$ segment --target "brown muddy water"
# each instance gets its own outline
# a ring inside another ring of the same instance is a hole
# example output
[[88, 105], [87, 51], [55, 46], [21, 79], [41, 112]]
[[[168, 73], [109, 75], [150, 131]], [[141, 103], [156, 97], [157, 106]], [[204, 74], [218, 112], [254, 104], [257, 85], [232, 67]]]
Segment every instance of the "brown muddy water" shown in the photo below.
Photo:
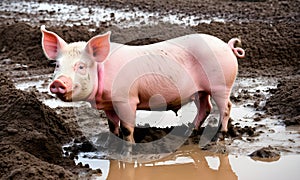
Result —
[[88, 164], [93, 169], [101, 168], [103, 175], [94, 175], [93, 178], [98, 179], [129, 179], [127, 180], [136, 179], [146, 180], [149, 179], [163, 179], [170, 180], [174, 179], [178, 180], [185, 179], [218, 179], [227, 180], [242, 179], [249, 180], [254, 179], [258, 180], [271, 179], [287, 179], [294, 180], [298, 179], [300, 174], [299, 169], [300, 155], [288, 155], [275, 159], [269, 159], [265, 161], [251, 159], [249, 156], [238, 155], [218, 154], [201, 150], [198, 145], [186, 145], [188, 146], [183, 146], [174, 153], [162, 159], [147, 163], [140, 164], [136, 163], [128, 163], [116, 160], [106, 160], [83, 158], [80, 156], [76, 162], [81, 162], [84, 164]]

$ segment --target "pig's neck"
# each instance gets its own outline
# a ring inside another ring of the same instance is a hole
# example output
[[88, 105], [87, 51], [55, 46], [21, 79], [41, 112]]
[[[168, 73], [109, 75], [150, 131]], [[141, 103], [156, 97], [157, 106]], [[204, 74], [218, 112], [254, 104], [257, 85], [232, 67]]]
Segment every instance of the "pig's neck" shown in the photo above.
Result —
[[103, 87], [104, 83], [103, 82], [104, 78], [103, 80], [104, 70], [104, 65], [102, 63], [98, 63], [97, 66], [97, 77], [95, 83], [94, 81], [95, 86], [94, 84], [94, 89], [90, 96], [88, 97], [87, 101], [91, 103], [93, 107], [94, 106], [95, 106], [96, 103], [97, 105], [97, 102], [100, 102], [102, 97]]

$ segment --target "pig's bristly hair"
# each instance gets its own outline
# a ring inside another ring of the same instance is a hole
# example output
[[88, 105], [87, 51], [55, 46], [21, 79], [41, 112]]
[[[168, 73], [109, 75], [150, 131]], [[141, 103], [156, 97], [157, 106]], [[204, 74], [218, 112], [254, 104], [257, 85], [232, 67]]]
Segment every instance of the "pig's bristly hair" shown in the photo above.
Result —
[[68, 56], [72, 58], [76, 58], [77, 56], [79, 59], [84, 50], [86, 45], [86, 42], [82, 41], [79, 42], [74, 42], [69, 44], [64, 47], [64, 49], [62, 49], [62, 53], [63, 52], [68, 55]]

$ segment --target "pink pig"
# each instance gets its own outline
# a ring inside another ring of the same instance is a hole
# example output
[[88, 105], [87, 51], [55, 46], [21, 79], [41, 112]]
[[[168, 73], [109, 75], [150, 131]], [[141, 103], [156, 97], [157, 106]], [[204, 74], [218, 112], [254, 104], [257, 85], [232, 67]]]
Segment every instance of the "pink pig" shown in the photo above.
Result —
[[110, 32], [93, 37], [87, 42], [76, 42], [68, 44], [56, 34], [47, 30], [42, 25], [42, 46], [47, 59], [56, 60], [57, 64], [54, 74], [54, 80], [50, 85], [50, 91], [63, 101], [78, 101], [82, 100], [89, 101], [95, 108], [104, 110], [109, 120], [110, 131], [117, 135], [119, 134], [119, 122], [125, 140], [134, 143], [133, 133], [135, 124], [136, 110], [163, 110], [170, 109], [176, 111], [183, 105], [193, 100], [198, 108], [198, 113], [194, 121], [195, 128], [199, 127], [211, 111], [212, 107], [210, 100], [210, 95], [214, 100], [219, 108], [222, 131], [226, 131], [232, 105], [229, 98], [237, 74], [238, 66], [236, 56], [240, 58], [244, 57], [245, 53], [243, 49], [234, 47], [235, 43], [241, 41], [236, 38], [231, 39], [227, 44], [216, 37], [204, 34], [192, 34], [154, 44], [141, 46], [131, 46], [110, 42]]

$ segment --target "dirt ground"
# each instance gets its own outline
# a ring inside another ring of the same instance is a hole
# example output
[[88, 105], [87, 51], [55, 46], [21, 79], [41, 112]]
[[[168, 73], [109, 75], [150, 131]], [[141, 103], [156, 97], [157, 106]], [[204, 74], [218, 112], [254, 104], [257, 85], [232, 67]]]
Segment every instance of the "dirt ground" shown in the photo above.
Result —
[[[202, 24], [192, 27], [183, 27], [166, 23], [160, 23], [153, 27], [136, 27], [122, 28], [107, 24], [100, 27], [79, 25], [71, 27], [60, 24], [48, 28], [61, 36], [68, 42], [86, 40], [97, 34], [112, 30], [112, 41], [135, 45], [147, 44], [157, 42], [193, 32], [210, 34], [218, 37], [226, 42], [233, 37], [239, 36], [242, 40], [242, 46], [246, 52], [246, 58], [239, 60], [239, 77], [275, 77], [280, 79], [277, 88], [269, 90], [272, 95], [267, 101], [264, 110], [268, 116], [279, 116], [287, 126], [300, 126], [300, 93], [299, 89], [300, 83], [300, 65], [299, 60], [300, 38], [299, 25], [300, 27], [299, 1], [258, 0], [254, 1], [246, 0], [205, 0], [201, 1], [191, 0], [178, 0], [156, 1], [137, 0], [133, 1], [117, 0], [103, 1], [80, 1], [84, 5], [98, 5], [118, 9], [126, 7], [131, 10], [137, 9], [152, 12], [159, 12], [163, 14], [174, 13], [184, 13], [190, 15], [201, 13], [204, 17], [217, 16], [228, 19], [227, 23], [214, 22], [207, 24]], [[34, 90], [27, 92], [16, 89], [13, 82], [23, 77], [50, 74], [54, 69], [53, 65], [46, 58], [43, 54], [41, 46], [41, 35], [39, 28], [41, 24], [47, 24], [47, 20], [42, 21], [38, 24], [32, 25], [19, 19], [24, 13], [20, 13], [10, 19], [3, 16], [11, 12], [1, 12], [0, 17], [0, 82], [1, 86], [0, 97], [0, 179], [77, 179], [80, 172], [97, 173], [101, 170], [93, 171], [86, 167], [74, 164], [73, 157], [64, 157], [62, 151], [62, 145], [76, 138], [80, 141], [85, 141], [76, 123], [67, 120], [73, 115], [66, 107], [60, 110], [66, 113], [58, 113], [53, 109], [41, 103], [37, 97], [44, 96]], [[137, 131], [138, 142], [152, 141], [168, 133], [171, 129], [160, 129], [150, 128], [146, 131]], [[234, 137], [246, 134], [251, 135], [255, 134], [255, 128], [240, 128], [230, 125], [228, 136]], [[197, 144], [197, 136], [200, 132], [194, 132], [190, 139]], [[247, 97], [242, 96], [238, 97], [232, 97], [233, 102]], [[71, 4], [74, 2], [67, 0], [62, 2]], [[89, 31], [90, 27], [97, 31]]]

